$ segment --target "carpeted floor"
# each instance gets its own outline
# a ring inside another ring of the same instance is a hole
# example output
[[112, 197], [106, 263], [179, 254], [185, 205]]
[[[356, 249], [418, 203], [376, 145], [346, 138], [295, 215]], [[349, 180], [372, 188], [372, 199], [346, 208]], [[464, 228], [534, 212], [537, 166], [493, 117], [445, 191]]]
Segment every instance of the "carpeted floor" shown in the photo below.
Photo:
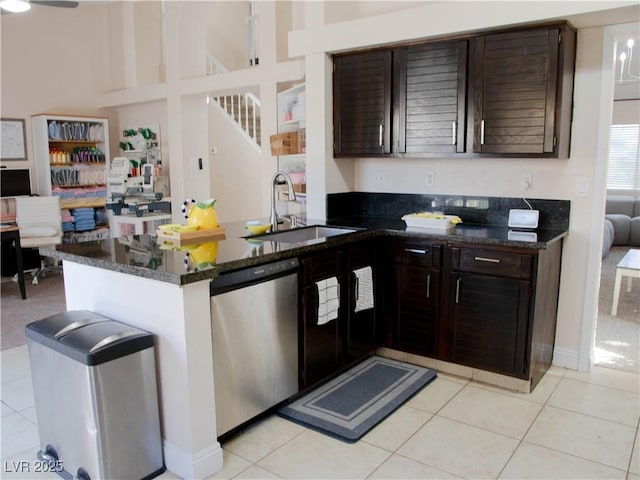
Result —
[[[603, 261], [600, 288], [595, 360], [596, 364], [616, 369], [640, 373], [640, 280], [634, 279], [631, 293], [626, 292], [626, 277], [622, 285], [617, 316], [610, 316], [616, 265], [627, 251], [629, 247], [613, 247]], [[0, 327], [1, 350], [25, 344], [24, 328], [28, 323], [66, 310], [63, 281], [63, 276], [54, 273], [42, 278], [38, 286], [32, 286], [29, 276], [26, 283], [27, 293], [27, 300], [20, 299], [18, 285], [6, 277], [2, 277], [0, 309]]]
[[49, 273], [44, 277], [39, 277], [39, 284], [35, 286], [31, 284], [31, 275], [26, 275], [25, 283], [27, 298], [22, 301], [17, 282], [13, 282], [10, 277], [2, 277], [2, 282], [0, 286], [1, 295], [0, 304], [0, 349], [4, 350], [25, 344], [24, 327], [29, 323], [46, 317], [53, 314], [66, 311], [66, 306], [63, 277], [60, 273]]
[[640, 373], [640, 280], [634, 278], [631, 292], [626, 292], [627, 277], [623, 277], [618, 308], [617, 316], [611, 315], [616, 266], [630, 248], [617, 246], [612, 248], [603, 260], [602, 265], [600, 286], [598, 322], [596, 332], [596, 341], [595, 364], [621, 370]]

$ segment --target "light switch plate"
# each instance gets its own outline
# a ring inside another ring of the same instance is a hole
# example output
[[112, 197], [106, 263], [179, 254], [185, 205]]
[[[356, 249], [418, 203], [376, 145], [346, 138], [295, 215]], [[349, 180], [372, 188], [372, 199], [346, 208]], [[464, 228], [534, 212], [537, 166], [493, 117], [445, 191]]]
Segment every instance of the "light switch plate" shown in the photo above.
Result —
[[508, 226], [512, 228], [533, 229], [537, 228], [538, 224], [539, 216], [539, 210], [514, 209], [509, 210]]

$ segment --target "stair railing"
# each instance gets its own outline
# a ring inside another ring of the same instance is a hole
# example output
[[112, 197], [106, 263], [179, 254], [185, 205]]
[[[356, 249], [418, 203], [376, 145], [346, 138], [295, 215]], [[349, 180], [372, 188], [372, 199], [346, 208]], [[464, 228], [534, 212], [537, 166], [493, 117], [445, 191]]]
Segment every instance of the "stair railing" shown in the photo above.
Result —
[[[259, 98], [255, 96], [251, 91], [242, 93], [219, 96], [209, 96], [207, 101], [216, 103], [239, 128], [248, 139], [259, 152], [261, 151], [260, 124], [260, 118], [261, 106]], [[228, 69], [214, 56], [208, 53], [207, 58], [207, 75], [213, 75], [227, 73]]]

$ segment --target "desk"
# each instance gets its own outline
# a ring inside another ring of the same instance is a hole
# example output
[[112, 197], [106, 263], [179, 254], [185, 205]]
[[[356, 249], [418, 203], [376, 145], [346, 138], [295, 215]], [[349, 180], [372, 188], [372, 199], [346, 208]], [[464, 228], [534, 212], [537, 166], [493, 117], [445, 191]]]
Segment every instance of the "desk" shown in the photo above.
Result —
[[636, 249], [630, 249], [618, 264], [617, 263], [611, 315], [617, 315], [617, 311], [620, 293], [620, 287], [622, 276], [627, 276], [627, 292], [631, 292], [632, 278], [640, 278], [640, 250]]
[[19, 287], [22, 299], [26, 299], [26, 294], [24, 278], [23, 260], [20, 239], [19, 228], [16, 226], [9, 226], [0, 228], [1, 240], [13, 240], [16, 248], [16, 252], [17, 270]]

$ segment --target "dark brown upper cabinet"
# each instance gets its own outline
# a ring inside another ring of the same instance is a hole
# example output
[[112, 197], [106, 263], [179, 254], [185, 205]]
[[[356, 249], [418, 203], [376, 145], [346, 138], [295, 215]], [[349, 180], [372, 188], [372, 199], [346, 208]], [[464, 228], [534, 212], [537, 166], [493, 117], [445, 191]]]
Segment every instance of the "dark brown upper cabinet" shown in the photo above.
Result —
[[374, 155], [382, 155], [391, 153], [392, 67], [392, 50], [382, 50], [335, 57], [334, 65], [334, 152], [337, 156]]
[[462, 38], [402, 46], [361, 53], [334, 56], [334, 156], [386, 156], [431, 157], [452, 156], [541, 157], [568, 158], [569, 153], [576, 37], [575, 31], [566, 22], [540, 27], [466, 36]]
[[529, 156], [567, 158], [569, 153], [571, 110], [575, 53], [575, 32], [565, 25], [478, 36], [471, 43], [471, 48], [469, 128], [469, 150], [474, 153], [495, 154], [502, 156]]
[[398, 106], [398, 145], [397, 152], [411, 155], [422, 154], [460, 153], [465, 152], [467, 53], [467, 40], [451, 42], [441, 42], [412, 46], [399, 51], [400, 60], [395, 64], [399, 66], [398, 85], [399, 93]]

